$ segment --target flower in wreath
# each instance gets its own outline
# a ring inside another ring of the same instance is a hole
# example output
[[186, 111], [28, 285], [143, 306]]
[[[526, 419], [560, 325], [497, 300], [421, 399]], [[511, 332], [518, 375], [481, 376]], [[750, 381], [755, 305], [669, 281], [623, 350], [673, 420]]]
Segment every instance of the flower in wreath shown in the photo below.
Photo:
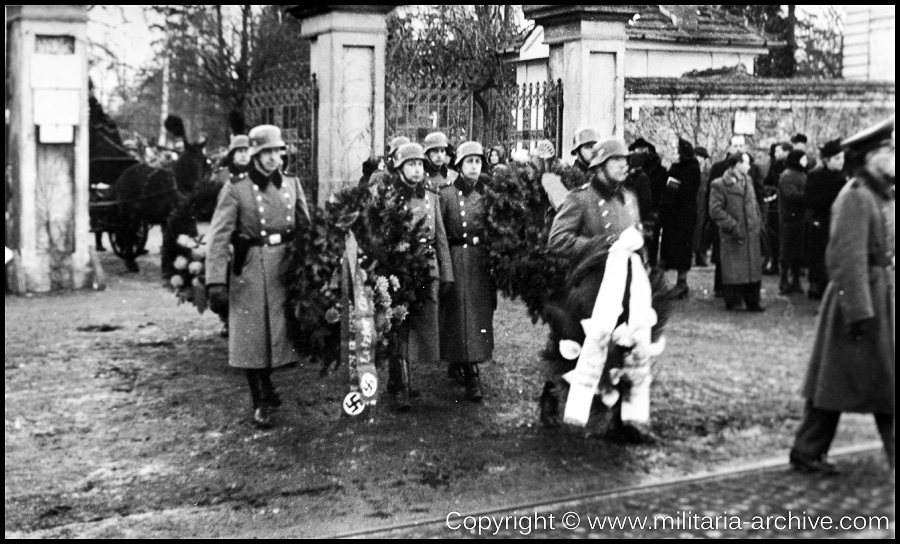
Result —
[[182, 234], [178, 236], [176, 241], [177, 245], [183, 248], [191, 249], [197, 246], [195, 239], [190, 236], [186, 234]]
[[180, 275], [175, 274], [170, 279], [170, 283], [175, 289], [179, 289], [185, 286], [184, 278]]
[[333, 308], [329, 308], [326, 312], [325, 316], [325, 320], [330, 324], [334, 324], [339, 322], [341, 317], [338, 309], [334, 307]]
[[199, 246], [192, 249], [191, 252], [191, 258], [196, 261], [204, 261], [206, 258], [207, 250], [206, 246]]
[[399, 290], [400, 286], [399, 281], [395, 275], [390, 275], [389, 280], [391, 289], [395, 291]]
[[175, 270], [182, 271], [187, 269], [189, 263], [187, 258], [183, 256], [179, 255], [174, 261], [173, 266]]
[[188, 270], [192, 275], [197, 276], [203, 271], [204, 266], [203, 262], [199, 261], [192, 261], [188, 266]]

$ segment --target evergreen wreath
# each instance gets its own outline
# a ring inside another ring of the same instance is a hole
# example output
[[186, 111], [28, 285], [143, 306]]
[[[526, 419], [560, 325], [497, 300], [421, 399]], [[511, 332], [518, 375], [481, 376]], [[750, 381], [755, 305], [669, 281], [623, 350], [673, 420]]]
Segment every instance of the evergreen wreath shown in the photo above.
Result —
[[[548, 196], [542, 187], [540, 172], [531, 164], [511, 163], [495, 170], [485, 193], [487, 244], [490, 254], [493, 277], [497, 289], [509, 298], [523, 300], [533, 323], [541, 319], [546, 301], [562, 296], [569, 260], [548, 254], [547, 245], [553, 213]], [[549, 171], [559, 175], [564, 186], [570, 189], [582, 185], [586, 180], [578, 169], [555, 163]]]
[[348, 231], [353, 231], [359, 246], [359, 265], [365, 272], [365, 289], [370, 289], [375, 305], [375, 325], [379, 338], [376, 354], [376, 365], [380, 365], [394, 352], [398, 339], [399, 325], [406, 319], [410, 309], [426, 301], [430, 290], [422, 288], [432, 280], [431, 261], [434, 257], [434, 248], [428, 243], [423, 218], [413, 224], [412, 212], [407, 210], [392, 184], [380, 184], [374, 197], [367, 187], [350, 188], [333, 195], [323, 209], [316, 207], [310, 208], [311, 222], [298, 230], [298, 235], [287, 251], [288, 267], [283, 279], [287, 289], [287, 311], [292, 340], [300, 353], [309, 356], [313, 362], [322, 366], [323, 373], [335, 369], [340, 361], [341, 269]]

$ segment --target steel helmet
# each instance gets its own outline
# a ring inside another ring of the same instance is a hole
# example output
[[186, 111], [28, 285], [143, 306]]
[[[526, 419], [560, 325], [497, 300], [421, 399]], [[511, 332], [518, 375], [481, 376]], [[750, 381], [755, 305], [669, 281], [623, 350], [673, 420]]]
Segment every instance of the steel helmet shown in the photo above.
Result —
[[583, 127], [575, 132], [573, 143], [573, 148], [571, 152], [572, 155], [576, 155], [580, 147], [587, 144], [595, 144], [600, 138], [599, 132], [593, 128], [587, 127]]
[[248, 136], [244, 135], [236, 135], [232, 137], [228, 150], [230, 152], [236, 149], [243, 148], [250, 148], [250, 141]]
[[279, 128], [273, 125], [260, 125], [252, 129], [249, 134], [250, 152], [251, 156], [255, 155], [263, 150], [275, 148], [285, 148], [286, 145], [282, 138], [281, 131]]
[[404, 136], [400, 136], [393, 138], [390, 142], [387, 155], [393, 155], [401, 146], [405, 144], [410, 143], [410, 139]]
[[395, 168], [400, 169], [405, 162], [409, 160], [419, 159], [425, 161], [425, 154], [422, 146], [416, 143], [406, 143], [399, 147], [397, 153], [397, 157], [395, 165]]
[[609, 159], [617, 157], [627, 157], [629, 154], [624, 140], [616, 137], [607, 137], [597, 142], [593, 148], [594, 157], [590, 164], [590, 167], [600, 166]]
[[474, 155], [481, 157], [483, 162], [485, 160], [483, 148], [482, 144], [474, 141], [468, 141], [461, 144], [457, 147], [455, 165], [459, 165], [463, 161], [465, 157]]
[[441, 132], [433, 132], [426, 136], [423, 142], [423, 146], [426, 153], [431, 150], [437, 148], [448, 148], [449, 144], [447, 136]]

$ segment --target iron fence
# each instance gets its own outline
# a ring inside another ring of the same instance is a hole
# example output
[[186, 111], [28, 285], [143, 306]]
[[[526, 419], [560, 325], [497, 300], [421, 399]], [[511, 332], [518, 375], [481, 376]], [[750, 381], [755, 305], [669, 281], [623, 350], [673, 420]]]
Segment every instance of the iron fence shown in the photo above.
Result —
[[285, 167], [286, 173], [298, 176], [310, 202], [318, 202], [317, 139], [318, 88], [314, 74], [309, 78], [294, 76], [290, 70], [286, 70], [273, 77], [262, 78], [252, 86], [246, 102], [245, 113], [248, 125], [272, 124], [281, 128], [283, 138], [287, 146], [287, 163]]
[[449, 81], [437, 79], [412, 82], [390, 81], [386, 86], [386, 114], [385, 133], [388, 140], [400, 134], [421, 142], [429, 132], [443, 131], [454, 144], [470, 139], [481, 141], [486, 147], [500, 143], [509, 151], [517, 149], [532, 149], [539, 140], [550, 139], [560, 153], [562, 129], [562, 81], [508, 86], [479, 91], [470, 89], [460, 81]]

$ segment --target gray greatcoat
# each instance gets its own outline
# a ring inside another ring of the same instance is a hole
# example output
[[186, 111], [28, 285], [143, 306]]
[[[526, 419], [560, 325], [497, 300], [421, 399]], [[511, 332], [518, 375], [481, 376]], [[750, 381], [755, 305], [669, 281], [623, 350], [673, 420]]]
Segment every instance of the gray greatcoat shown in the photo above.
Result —
[[285, 176], [281, 175], [281, 188], [271, 181], [263, 190], [245, 174], [233, 175], [230, 182], [223, 185], [207, 237], [210, 241], [206, 261], [206, 284], [229, 284], [229, 366], [244, 368], [272, 368], [298, 361], [298, 356], [287, 336], [285, 309], [286, 291], [280, 277], [285, 268], [284, 257], [287, 245], [255, 245], [249, 249], [242, 272], [236, 276], [229, 268], [231, 236], [236, 230], [247, 239], [258, 241], [274, 234], [292, 235], [296, 229], [295, 212], [301, 211], [308, 219], [309, 215], [304, 193], [297, 178]]
[[637, 199], [632, 192], [620, 186], [615, 192], [595, 180], [579, 188], [569, 191], [553, 221], [548, 241], [548, 249], [551, 253], [570, 259], [570, 274], [594, 256], [608, 252], [612, 244], [616, 242], [623, 231], [632, 226], [639, 226], [641, 221]]
[[712, 181], [710, 187], [709, 213], [711, 221], [715, 222], [718, 228], [720, 239], [720, 259], [723, 285], [739, 285], [760, 282], [762, 275], [762, 264], [760, 240], [761, 222], [759, 207], [750, 177], [735, 175], [732, 170], [727, 170], [721, 177]]
[[[895, 302], [894, 296], [895, 210], [894, 188], [864, 177], [855, 179], [843, 188], [832, 207], [829, 243], [826, 252], [826, 264], [830, 280], [823, 298], [818, 321], [816, 338], [802, 394], [817, 408], [831, 411], [888, 414], [894, 414], [895, 350], [894, 346]], [[849, 336], [849, 323], [872, 319], [863, 337], [856, 341]]]
[[425, 216], [424, 227], [428, 233], [432, 233], [435, 255], [432, 261], [432, 281], [423, 288], [428, 290], [429, 298], [417, 308], [412, 308], [401, 326], [399, 355], [411, 363], [436, 363], [440, 361], [438, 298], [439, 282], [452, 282], [454, 279], [449, 250], [439, 203], [438, 195], [430, 190], [425, 191], [422, 198], [395, 178], [395, 188], [401, 193], [401, 197], [412, 212], [414, 224]]
[[469, 185], [460, 177], [454, 182], [443, 187], [440, 192], [440, 206], [450, 250], [454, 281], [451, 294], [440, 301], [440, 344], [441, 359], [450, 362], [467, 363], [488, 361], [492, 358], [494, 293], [484, 229], [485, 213], [483, 198], [484, 190], [484, 179], [489, 177], [484, 176], [473, 185]]

